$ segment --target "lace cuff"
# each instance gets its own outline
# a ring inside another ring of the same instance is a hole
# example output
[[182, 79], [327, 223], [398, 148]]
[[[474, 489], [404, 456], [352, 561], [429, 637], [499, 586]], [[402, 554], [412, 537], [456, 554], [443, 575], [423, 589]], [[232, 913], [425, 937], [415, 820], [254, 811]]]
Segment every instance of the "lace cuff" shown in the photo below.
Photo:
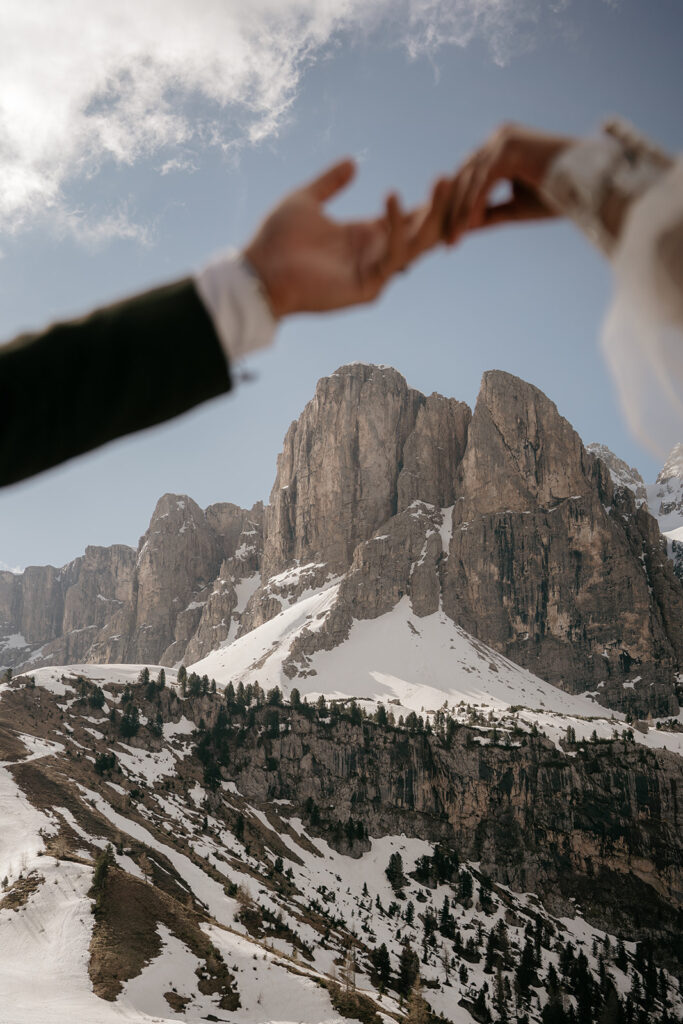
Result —
[[614, 252], [627, 209], [671, 167], [671, 158], [620, 121], [606, 123], [600, 136], [582, 140], [565, 150], [552, 164], [541, 187], [541, 194], [551, 208], [574, 221], [603, 252], [610, 256]]

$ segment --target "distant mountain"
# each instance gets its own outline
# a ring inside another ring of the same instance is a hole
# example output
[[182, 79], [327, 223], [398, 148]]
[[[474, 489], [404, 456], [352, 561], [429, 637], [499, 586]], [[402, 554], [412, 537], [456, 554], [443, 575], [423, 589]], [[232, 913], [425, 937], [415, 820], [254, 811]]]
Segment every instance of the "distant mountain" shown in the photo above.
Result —
[[682, 1019], [683, 767], [683, 586], [673, 570], [678, 541], [659, 532], [679, 529], [680, 453], [672, 453], [654, 491], [604, 447], [587, 449], [545, 394], [508, 373], [486, 373], [474, 411], [454, 399], [415, 392], [394, 369], [353, 364], [324, 379], [286, 436], [268, 506], [198, 505], [185, 495], [161, 497], [138, 547], [93, 548], [64, 568], [30, 567], [20, 575], [0, 571], [0, 660], [15, 673], [0, 673], [0, 1024], [229, 1021], [233, 1024], [306, 1024], [525, 1021], [529, 1024], [671, 1023]]
[[[548, 397], [520, 379], [496, 370], [485, 374], [474, 412], [456, 399], [419, 394], [392, 368], [353, 364], [318, 382], [315, 396], [287, 433], [269, 505], [246, 510], [225, 503], [202, 510], [187, 496], [165, 495], [137, 547], [88, 548], [85, 555], [62, 569], [30, 567], [20, 576], [0, 572], [0, 659], [10, 666], [104, 662], [194, 664], [218, 649], [226, 671], [250, 643], [231, 643], [268, 623], [286, 607], [331, 584], [326, 612], [295, 635], [281, 658], [280, 686], [318, 670], [319, 654], [343, 645], [356, 622], [380, 619], [401, 605], [417, 623], [439, 614], [445, 626], [444, 645], [452, 623], [542, 679], [573, 694], [591, 690], [608, 707], [661, 716], [677, 713], [677, 678], [683, 663], [683, 590], [643, 499], [644, 487], [638, 475], [604, 448], [588, 450]], [[678, 516], [678, 457], [672, 456], [657, 515]], [[275, 660], [265, 650], [254, 663], [269, 673]]]
[[647, 501], [647, 488], [641, 475], [635, 467], [629, 467], [627, 463], [614, 454], [607, 446], [597, 443], [591, 443], [586, 446], [586, 450], [604, 463], [609, 471], [612, 481], [616, 487], [626, 487], [633, 492], [637, 506]]

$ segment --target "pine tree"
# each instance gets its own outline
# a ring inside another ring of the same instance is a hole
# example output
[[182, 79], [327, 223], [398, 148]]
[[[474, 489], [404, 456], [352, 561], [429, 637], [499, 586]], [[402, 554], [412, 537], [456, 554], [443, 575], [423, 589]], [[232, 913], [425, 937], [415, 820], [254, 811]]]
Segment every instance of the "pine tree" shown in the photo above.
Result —
[[136, 704], [128, 703], [119, 723], [119, 731], [121, 736], [125, 738], [130, 738], [135, 736], [139, 729], [139, 712]]
[[157, 680], [157, 688], [162, 691], [166, 685], [166, 678], [165, 669], [161, 668], [158, 675]]
[[89, 895], [95, 898], [99, 906], [99, 900], [105, 884], [110, 867], [115, 864], [115, 860], [114, 851], [112, 846], [109, 842], [98, 856], [95, 865], [92, 884]]
[[391, 966], [389, 953], [385, 943], [383, 943], [370, 953], [373, 981], [381, 992], [385, 991], [389, 983], [391, 975]]
[[395, 893], [400, 890], [406, 882], [401, 854], [397, 852], [393, 852], [390, 856], [388, 867], [386, 868], [385, 873]]
[[402, 948], [399, 960], [399, 964], [397, 990], [402, 996], [408, 996], [419, 973], [419, 958], [408, 942], [406, 941]]

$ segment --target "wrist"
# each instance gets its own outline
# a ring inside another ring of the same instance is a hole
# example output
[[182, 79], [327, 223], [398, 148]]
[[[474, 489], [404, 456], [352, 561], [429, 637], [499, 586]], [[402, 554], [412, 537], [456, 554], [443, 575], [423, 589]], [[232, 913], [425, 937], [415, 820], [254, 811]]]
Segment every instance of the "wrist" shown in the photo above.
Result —
[[269, 305], [261, 280], [244, 257], [233, 253], [226, 253], [211, 260], [195, 277], [197, 291], [211, 319], [219, 341], [229, 363], [234, 363], [250, 354], [271, 344], [278, 325]]
[[277, 286], [276, 275], [273, 271], [272, 262], [261, 252], [261, 247], [253, 242], [244, 249], [240, 255], [241, 262], [257, 283], [263, 298], [267, 305], [274, 320], [278, 321], [284, 316], [292, 312], [285, 302], [283, 291]]

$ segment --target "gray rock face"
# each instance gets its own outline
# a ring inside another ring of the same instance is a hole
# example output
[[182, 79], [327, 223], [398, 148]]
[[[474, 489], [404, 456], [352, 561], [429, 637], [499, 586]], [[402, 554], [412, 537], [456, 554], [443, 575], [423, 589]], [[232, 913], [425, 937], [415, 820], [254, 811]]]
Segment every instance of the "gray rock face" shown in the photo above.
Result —
[[[444, 608], [463, 628], [549, 681], [572, 691], [591, 689], [602, 683], [611, 703], [621, 704], [622, 683], [638, 677], [644, 695], [649, 683], [665, 682], [671, 695], [676, 667], [683, 657], [683, 600], [654, 523], [644, 510], [637, 510], [630, 489], [615, 489], [606, 467], [586, 452], [577, 434], [540, 391], [508, 374], [486, 373], [469, 432], [468, 445], [458, 476], [459, 498], [453, 511], [454, 525], [444, 589]], [[669, 701], [665, 698], [659, 713], [669, 713]], [[662, 603], [655, 595], [666, 593]]]
[[[263, 507], [260, 503], [249, 511], [227, 503], [209, 506], [204, 512], [187, 496], [166, 495], [158, 502], [148, 529], [136, 550], [122, 545], [87, 548], [85, 555], [62, 568], [30, 567], [22, 574], [0, 573], [0, 662], [5, 667], [86, 662], [124, 662], [172, 665], [182, 660], [191, 642], [190, 655], [207, 653], [227, 636], [239, 601], [234, 587], [246, 576], [254, 576], [260, 560]], [[227, 604], [219, 602], [214, 591], [230, 591]]]
[[471, 412], [467, 404], [432, 393], [419, 408], [414, 427], [407, 439], [402, 452], [402, 465], [398, 480], [398, 511], [403, 510], [416, 500], [442, 507], [451, 506], [456, 498], [456, 483], [455, 470], [461, 461], [465, 451]]
[[[676, 713], [675, 679], [683, 660], [683, 596], [657, 526], [645, 507], [638, 508], [629, 487], [615, 487], [609, 468], [584, 448], [576, 432], [538, 389], [506, 373], [486, 373], [473, 417], [443, 398], [419, 405], [415, 423], [403, 446], [404, 460], [398, 475], [397, 512], [379, 524], [367, 519], [355, 531], [356, 551], [343, 577], [335, 604], [321, 629], [301, 633], [293, 643], [285, 668], [289, 676], [308, 673], [311, 655], [344, 642], [353, 620], [374, 618], [390, 610], [404, 595], [409, 597], [415, 616], [429, 615], [440, 607], [468, 632], [549, 681], [574, 693], [594, 688], [608, 706], [665, 714]], [[438, 440], [453, 431], [455, 423], [461, 430], [452, 446], [433, 445], [449, 454], [430, 457], [425, 440], [422, 457], [416, 454], [426, 436]], [[317, 476], [307, 477], [310, 508], [317, 509]], [[266, 602], [256, 626], [280, 609]], [[364, 459], [372, 463], [374, 453], [367, 449]]]
[[647, 491], [645, 483], [639, 471], [634, 467], [629, 467], [627, 463], [614, 454], [606, 445], [596, 443], [592, 443], [586, 446], [586, 450], [595, 457], [600, 459], [607, 468], [613, 483], [617, 487], [628, 487], [633, 493], [638, 506], [647, 500]]
[[315, 396], [287, 433], [266, 515], [266, 537], [264, 549], [264, 577], [278, 574], [295, 560], [303, 564], [323, 561], [336, 568], [347, 568], [359, 541], [368, 538], [376, 527], [396, 512], [398, 500], [398, 480], [403, 446], [414, 427], [423, 396], [408, 388], [404, 378], [394, 370], [358, 364], [343, 368], [318, 383]]
[[[299, 633], [283, 666], [290, 677], [309, 672], [312, 653], [343, 643], [354, 619], [376, 619], [406, 596], [418, 618], [441, 609], [468, 632], [550, 682], [573, 692], [595, 689], [608, 706], [665, 715], [677, 712], [676, 677], [683, 665], [683, 593], [657, 525], [641, 499], [641, 478], [603, 447], [588, 449], [546, 395], [517, 377], [497, 371], [485, 373], [474, 413], [454, 399], [414, 392], [394, 369], [354, 364], [320, 381], [313, 399], [287, 433], [269, 506], [247, 511], [225, 503], [202, 510], [189, 498], [167, 495], [159, 503], [138, 548], [91, 549], [66, 568], [30, 568], [21, 576], [0, 572], [0, 661], [12, 665], [92, 660], [173, 664], [198, 661], [221, 643], [256, 628], [331, 578], [340, 579], [337, 597], [323, 624]], [[681, 451], [676, 448], [660, 477], [662, 527], [679, 492]]]

